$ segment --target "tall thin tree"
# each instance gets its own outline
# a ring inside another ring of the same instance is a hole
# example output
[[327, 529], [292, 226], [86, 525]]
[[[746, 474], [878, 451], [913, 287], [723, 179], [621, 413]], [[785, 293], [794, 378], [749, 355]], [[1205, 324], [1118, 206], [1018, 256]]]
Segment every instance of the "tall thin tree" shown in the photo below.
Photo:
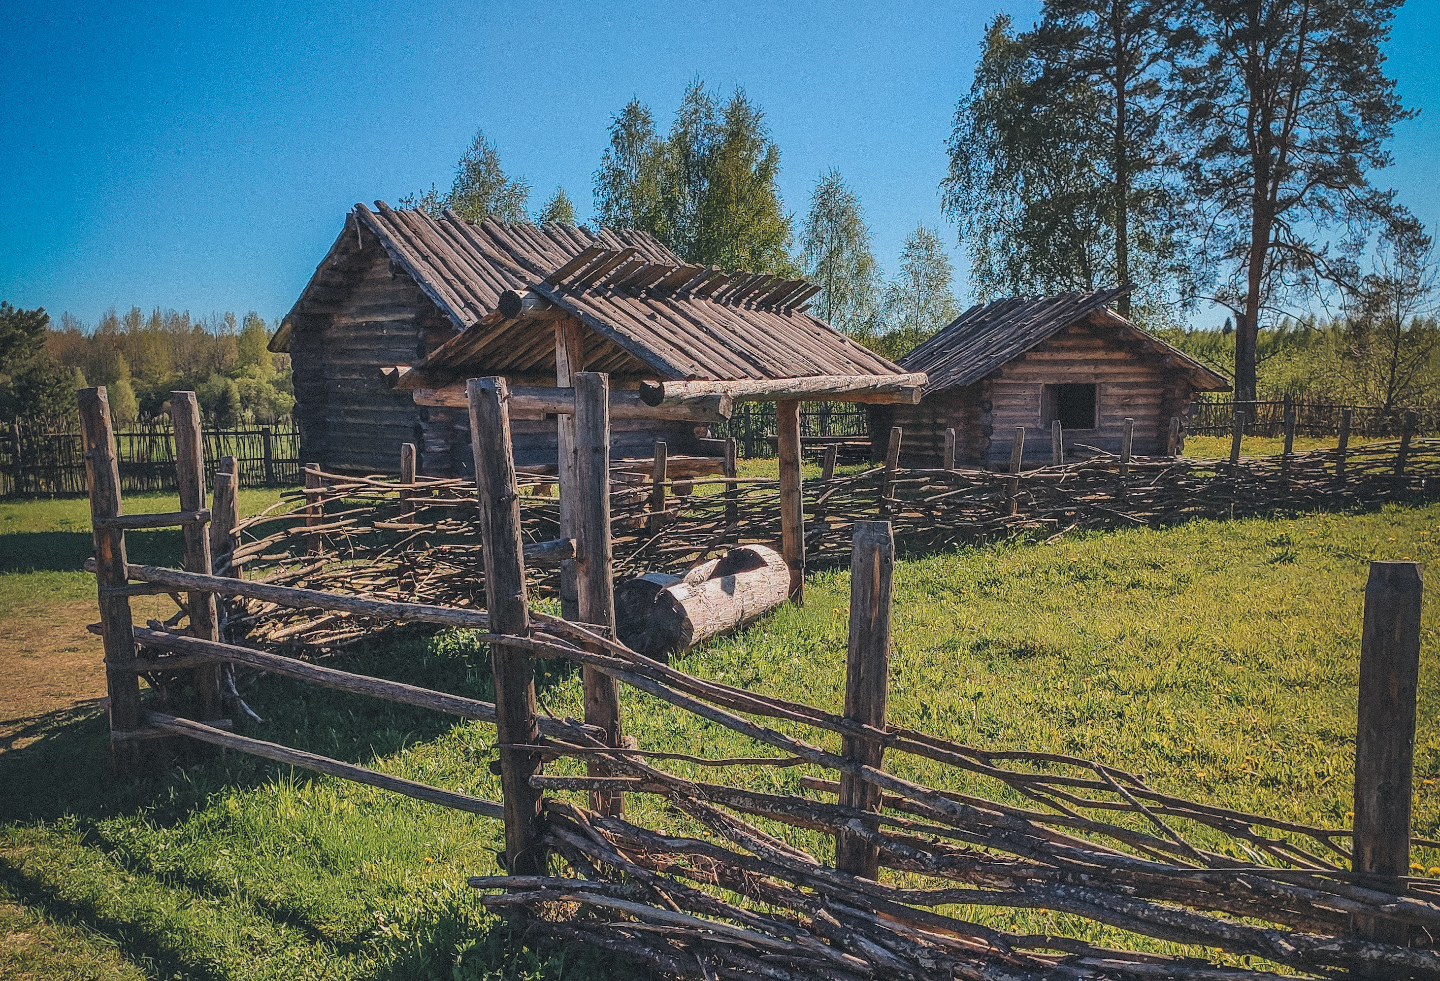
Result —
[[870, 337], [878, 327], [879, 269], [871, 250], [870, 235], [857, 196], [846, 185], [838, 171], [831, 169], [818, 180], [813, 192], [801, 239], [800, 265], [807, 278], [822, 289], [811, 306], [817, 315], [834, 327], [856, 337]]

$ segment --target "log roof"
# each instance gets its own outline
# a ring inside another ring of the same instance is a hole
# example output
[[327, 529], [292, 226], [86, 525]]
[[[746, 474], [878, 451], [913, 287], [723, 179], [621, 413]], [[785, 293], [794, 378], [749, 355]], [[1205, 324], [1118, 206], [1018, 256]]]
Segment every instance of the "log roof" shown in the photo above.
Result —
[[1183, 372], [1198, 389], [1209, 391], [1230, 390], [1229, 381], [1176, 348], [1157, 339], [1109, 308], [1110, 303], [1134, 289], [1129, 284], [1089, 293], [1068, 292], [1041, 298], [1007, 298], [973, 306], [940, 332], [905, 355], [898, 363], [907, 371], [924, 372], [929, 376], [929, 390], [957, 387], [974, 383], [1038, 346], [1065, 328], [1081, 321], [1112, 330], [1117, 337], [1166, 362], [1168, 366]]
[[339, 238], [271, 344], [273, 350], [286, 350], [292, 321], [303, 314], [311, 296], [327, 289], [324, 275], [373, 238], [459, 331], [401, 378], [404, 387], [433, 387], [480, 374], [554, 373], [554, 320], [569, 316], [583, 323], [585, 366], [591, 370], [667, 380], [779, 379], [828, 375], [896, 375], [902, 370], [807, 313], [808, 301], [819, 289], [801, 280], [760, 274], [732, 273], [685, 263], [659, 241], [639, 231], [590, 230], [554, 224], [541, 227], [488, 220], [474, 225], [447, 211], [440, 219], [417, 210], [397, 210], [377, 201], [377, 212], [357, 204]]

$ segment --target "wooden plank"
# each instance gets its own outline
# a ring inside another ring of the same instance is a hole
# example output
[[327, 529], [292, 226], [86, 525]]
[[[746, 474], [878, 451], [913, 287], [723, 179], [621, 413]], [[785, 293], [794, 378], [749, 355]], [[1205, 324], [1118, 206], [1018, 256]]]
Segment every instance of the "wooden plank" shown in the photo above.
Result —
[[211, 519], [211, 511], [206, 508], [194, 511], [186, 511], [125, 515], [108, 518], [98, 519], [103, 527], [110, 529], [134, 530], [183, 526], [189, 524], [207, 524]]
[[[481, 517], [483, 562], [491, 632], [525, 637], [529, 631], [528, 599], [523, 558], [518, 488], [511, 452], [505, 381], [500, 377], [469, 380], [470, 428]], [[507, 871], [513, 874], [543, 874], [547, 863], [539, 842], [540, 796], [528, 781], [541, 770], [541, 754], [528, 748], [538, 742], [533, 659], [527, 651], [515, 646], [491, 643], [504, 809]]]
[[648, 518], [648, 531], [651, 536], [658, 534], [665, 522], [667, 468], [668, 448], [666, 442], [656, 441], [654, 445], [654, 454], [652, 472], [652, 485], [650, 501], [650, 514]]
[[[610, 446], [608, 377], [602, 373], [578, 372], [574, 375], [575, 393], [575, 486], [578, 492], [573, 517], [576, 522], [578, 621], [598, 625], [614, 636], [616, 624], [613, 573], [613, 542], [610, 507]], [[617, 748], [624, 746], [620, 715], [618, 681], [586, 665], [582, 670], [586, 723], [603, 730], [606, 745]], [[617, 791], [598, 791], [592, 794], [591, 807], [614, 817], [623, 813], [623, 796]], [[600, 759], [589, 763], [591, 775], [604, 776], [611, 772]]]
[[400, 464], [400, 483], [402, 487], [399, 496], [401, 506], [400, 511], [400, 517], [402, 521], [412, 521], [415, 511], [412, 497], [413, 491], [404, 488], [413, 487], [416, 481], [417, 457], [417, 449], [415, 444], [411, 442], [401, 443]]
[[1181, 420], [1179, 416], [1171, 416], [1169, 423], [1165, 455], [1172, 457], [1178, 456], [1180, 451]]
[[499, 803], [471, 797], [318, 755], [231, 733], [197, 722], [159, 713], [148, 713], [146, 721], [150, 727], [169, 734], [183, 736], [199, 741], [293, 766], [388, 790], [414, 798], [493, 818], [503, 817], [504, 809]]
[[[199, 405], [194, 392], [171, 392], [171, 418], [174, 429], [175, 461], [179, 498], [182, 511], [200, 511], [206, 506], [204, 447]], [[204, 591], [192, 591], [188, 594], [189, 630], [192, 636], [209, 641], [219, 640], [218, 613], [214, 594]], [[195, 703], [192, 709], [199, 718], [212, 719], [222, 716], [219, 666], [211, 666], [194, 671]], [[188, 523], [182, 526], [184, 550], [183, 564], [186, 571], [203, 574], [213, 572], [208, 529], [204, 524]]]
[[1052, 463], [1057, 466], [1063, 465], [1065, 456], [1064, 450], [1063, 431], [1061, 422], [1057, 419], [1052, 421], [1051, 428]]
[[898, 426], [893, 426], [890, 432], [881, 484], [882, 492], [881, 508], [883, 512], [888, 512], [888, 500], [894, 496], [895, 488], [894, 484], [895, 474], [898, 468], [903, 434], [902, 428]]
[[821, 480], [827, 482], [833, 479], [838, 456], [838, 446], [833, 443], [825, 447], [823, 459]]
[[724, 381], [649, 381], [641, 383], [640, 394], [643, 401], [652, 406], [671, 404], [704, 395], [726, 394], [736, 401], [778, 401], [799, 400], [858, 401], [880, 404], [893, 402], [916, 404], [929, 378], [922, 372], [889, 375], [823, 375], [782, 379], [751, 379]]
[[739, 531], [739, 488], [735, 481], [738, 476], [737, 443], [732, 436], [725, 440], [723, 460], [723, 474], [729, 481], [724, 492], [725, 500], [725, 517], [727, 541], [735, 541]]
[[944, 434], [944, 446], [942, 460], [942, 469], [949, 471], [955, 470], [957, 436], [955, 428], [947, 427]]
[[[1366, 587], [1361, 647], [1354, 785], [1354, 871], [1373, 877], [1372, 887], [1395, 892], [1405, 891], [1399, 877], [1409, 875], [1413, 766], [1423, 582], [1420, 562], [1372, 562]], [[1405, 944], [1409, 932], [1403, 923], [1372, 918], [1357, 918], [1355, 926], [1360, 935], [1376, 941]]]
[[[853, 532], [848, 646], [844, 711], [847, 718], [882, 732], [886, 729], [894, 554], [893, 538], [889, 521], [856, 521]], [[876, 846], [843, 831], [836, 835], [836, 868], [871, 880], [878, 879], [879, 850]], [[842, 805], [878, 813], [881, 802], [880, 787], [847, 772], [841, 772], [838, 801]], [[845, 734], [842, 738], [841, 755], [864, 766], [880, 769], [883, 763], [884, 743]]]
[[[91, 515], [102, 641], [106, 666], [122, 668], [137, 658], [129, 597], [109, 590], [125, 586], [128, 578], [124, 530], [104, 527], [103, 520], [120, 516], [122, 505], [118, 465], [106, 388], [81, 389], [77, 394]], [[138, 676], [124, 671], [106, 671], [111, 733], [139, 729], [143, 722]], [[112, 766], [120, 776], [139, 776], [143, 760], [136, 745], [111, 742]]]
[[803, 605], [804, 574], [806, 565], [802, 484], [801, 474], [800, 405], [799, 401], [787, 400], [776, 403], [778, 442], [782, 537], [782, 554], [790, 571], [790, 598], [798, 605]]

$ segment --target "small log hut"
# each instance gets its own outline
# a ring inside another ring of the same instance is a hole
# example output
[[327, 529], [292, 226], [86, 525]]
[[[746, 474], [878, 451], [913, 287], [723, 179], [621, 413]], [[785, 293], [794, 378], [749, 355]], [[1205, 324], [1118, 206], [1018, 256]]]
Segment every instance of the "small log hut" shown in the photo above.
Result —
[[1140, 456], [1166, 452], [1173, 420], [1179, 419], [1181, 433], [1195, 392], [1229, 390], [1229, 381], [1175, 348], [1151, 336], [1108, 307], [1132, 288], [1128, 285], [1090, 293], [1067, 293], [1039, 299], [1005, 299], [974, 306], [899, 361], [904, 370], [928, 373], [930, 384], [919, 404], [884, 406], [871, 411], [872, 448], [876, 459], [883, 459], [892, 425], [903, 429], [902, 458], [911, 466], [941, 464], [947, 429], [954, 428], [956, 463], [1003, 469], [1010, 457], [1017, 426], [1031, 434], [1023, 446], [1026, 459], [1051, 456], [1052, 423], [1060, 422], [1067, 459], [1073, 451], [1120, 452], [1126, 418], [1134, 420], [1132, 452]]
[[447, 211], [441, 218], [376, 202], [377, 212], [359, 204], [273, 340], [270, 349], [291, 353], [303, 458], [331, 472], [394, 473], [403, 443], [417, 444], [417, 473], [434, 476], [468, 475], [473, 467], [464, 381], [481, 376], [505, 376], [512, 394], [511, 413], [515, 463], [522, 468], [555, 472], [563, 435], [556, 432], [573, 372], [599, 370], [611, 378], [611, 452], [616, 459], [651, 459], [656, 441], [667, 443], [672, 477], [719, 471], [724, 448], [707, 439], [706, 427], [727, 417], [735, 399], [914, 399], [923, 383], [805, 312], [817, 288], [801, 280], [688, 265], [646, 233], [483, 221], [474, 225]]

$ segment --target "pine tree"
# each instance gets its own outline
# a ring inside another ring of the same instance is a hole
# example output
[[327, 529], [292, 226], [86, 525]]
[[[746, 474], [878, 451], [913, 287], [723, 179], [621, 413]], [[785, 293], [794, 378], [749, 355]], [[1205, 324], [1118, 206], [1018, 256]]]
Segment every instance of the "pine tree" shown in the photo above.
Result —
[[632, 228], [660, 236], [662, 210], [660, 179], [662, 141], [657, 137], [650, 111], [633, 98], [611, 122], [610, 143], [594, 176], [593, 187], [596, 222], [603, 227], [622, 229]]
[[835, 328], [857, 337], [870, 337], [877, 328], [879, 290], [879, 270], [871, 250], [870, 237], [857, 196], [847, 187], [838, 171], [832, 169], [820, 178], [816, 185], [802, 235], [800, 264], [807, 279], [822, 288], [811, 307], [820, 318]]
[[442, 197], [434, 187], [418, 196], [409, 194], [399, 200], [403, 208], [417, 208], [438, 218], [448, 207], [466, 221], [479, 222], [491, 216], [505, 222], [517, 223], [528, 221], [526, 212], [530, 188], [524, 180], [508, 178], [501, 167], [497, 151], [485, 136], [483, 130], [477, 130], [470, 147], [460, 158], [450, 191]]
[[902, 356], [949, 324], [959, 313], [952, 290], [953, 268], [941, 241], [935, 232], [921, 225], [907, 239], [902, 253], [899, 274], [887, 284], [884, 295], [882, 314], [885, 331], [872, 346], [887, 357], [894, 359]]
[[543, 224], [557, 223], [572, 226], [576, 224], [576, 217], [573, 204], [566, 194], [563, 188], [557, 188], [555, 194], [549, 199], [536, 219], [537, 224]]

